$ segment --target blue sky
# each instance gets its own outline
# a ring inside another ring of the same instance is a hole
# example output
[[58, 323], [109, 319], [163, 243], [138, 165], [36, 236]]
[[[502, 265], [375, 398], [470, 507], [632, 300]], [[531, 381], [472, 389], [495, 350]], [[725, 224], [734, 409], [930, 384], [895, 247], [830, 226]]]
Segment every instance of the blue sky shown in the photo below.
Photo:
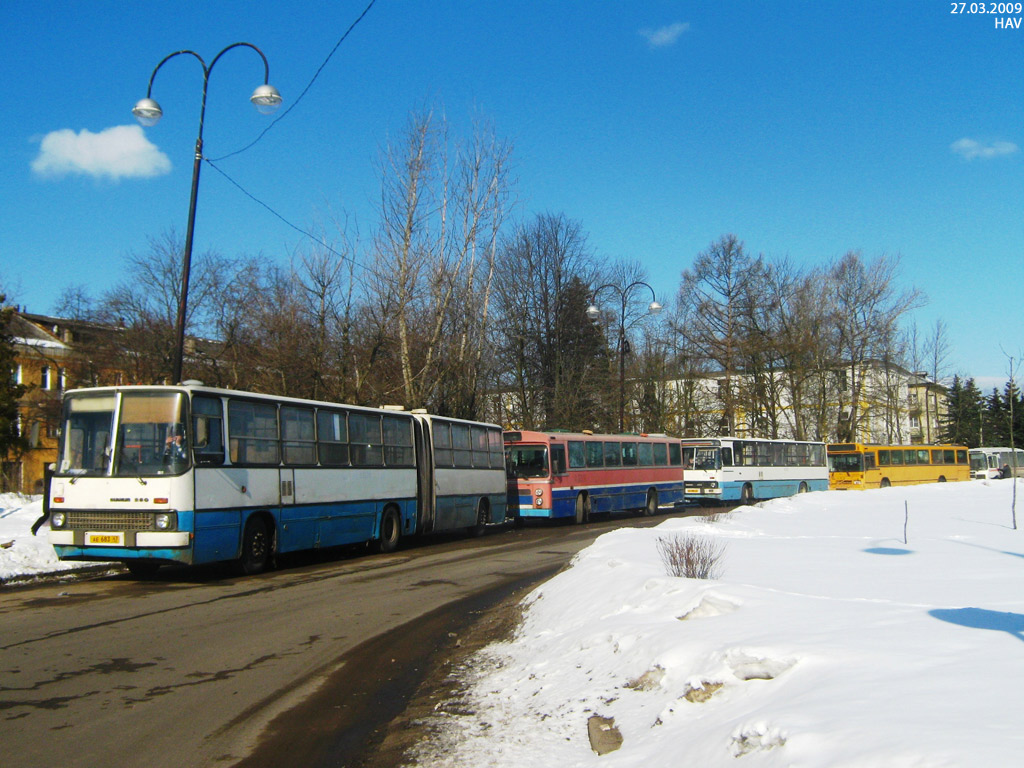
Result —
[[[486, 116], [513, 144], [520, 218], [551, 211], [579, 221], [600, 256], [640, 260], [661, 299], [671, 301], [692, 258], [725, 233], [735, 233], [750, 251], [809, 265], [826, 263], [850, 250], [901, 256], [903, 284], [921, 289], [930, 300], [914, 317], [925, 331], [941, 317], [949, 326], [950, 369], [985, 382], [1006, 376], [1009, 360], [1024, 350], [1024, 155], [1024, 28], [997, 29], [994, 17], [953, 13], [945, 1], [693, 2], [441, 1], [377, 0], [298, 105], [251, 149], [219, 164], [249, 192], [301, 228], [333, 230], [333, 221], [346, 219], [366, 242], [372, 233], [380, 148], [424, 104], [442, 105], [450, 121], [464, 133], [475, 116]], [[142, 132], [130, 114], [158, 61], [173, 51], [192, 48], [208, 61], [231, 42], [259, 45], [270, 61], [270, 79], [290, 106], [369, 0], [317, 2], [38, 2], [6, 0], [0, 35], [4, 101], [0, 147], [6, 160], [0, 179], [0, 284], [29, 311], [48, 313], [64, 288], [80, 284], [96, 297], [121, 279], [125, 254], [147, 252], [147, 238], [185, 227], [202, 77], [197, 61], [180, 56], [161, 69], [152, 93], [165, 110], [162, 122]], [[228, 254], [263, 253], [284, 262], [310, 242], [246, 197], [206, 165], [200, 185], [195, 248]], [[247, 103], [263, 72], [257, 55], [241, 48], [224, 55], [210, 78], [204, 136], [206, 155], [216, 158], [247, 145], [269, 122]]]

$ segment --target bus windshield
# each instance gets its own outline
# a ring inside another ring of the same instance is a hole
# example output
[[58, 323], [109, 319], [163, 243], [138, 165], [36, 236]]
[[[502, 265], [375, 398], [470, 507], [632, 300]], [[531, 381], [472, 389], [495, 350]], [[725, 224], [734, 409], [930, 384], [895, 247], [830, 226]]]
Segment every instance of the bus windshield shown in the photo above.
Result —
[[116, 439], [112, 439], [118, 398], [113, 394], [84, 395], [67, 398], [64, 403], [62, 423], [63, 427], [58, 469], [60, 474], [130, 476], [177, 474], [187, 470], [189, 463], [184, 392], [146, 392], [122, 394]]
[[516, 445], [509, 448], [508, 453], [508, 465], [509, 475], [520, 478], [542, 478], [548, 476], [548, 468], [547, 447], [540, 445]]
[[828, 454], [829, 470], [832, 472], [864, 472], [863, 454], [857, 453], [851, 453], [849, 454]]
[[720, 451], [718, 447], [705, 447], [683, 446], [684, 469], [705, 470], [716, 470], [721, 469]]

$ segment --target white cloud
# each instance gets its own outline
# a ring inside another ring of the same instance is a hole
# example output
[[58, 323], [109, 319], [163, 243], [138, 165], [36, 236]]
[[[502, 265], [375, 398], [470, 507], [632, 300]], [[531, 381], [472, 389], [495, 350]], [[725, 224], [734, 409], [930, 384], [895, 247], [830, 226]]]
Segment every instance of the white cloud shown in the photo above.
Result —
[[967, 160], [972, 160], [978, 158], [989, 159], [1014, 154], [1019, 151], [1019, 147], [1014, 143], [1006, 141], [996, 141], [984, 143], [968, 138], [963, 138], [951, 144], [951, 150], [955, 153], [960, 155]]
[[687, 31], [690, 27], [690, 23], [677, 22], [672, 24], [655, 29], [646, 28], [639, 31], [639, 34], [647, 39], [648, 43], [651, 47], [664, 47], [672, 45], [676, 42], [680, 35]]
[[125, 125], [112, 127], [95, 134], [85, 129], [76, 134], [71, 128], [54, 131], [41, 138], [39, 155], [33, 160], [31, 166], [34, 174], [45, 177], [61, 177], [73, 174], [104, 178], [116, 181], [124, 178], [149, 177], [169, 172], [171, 164], [167, 156], [148, 140], [140, 126]]

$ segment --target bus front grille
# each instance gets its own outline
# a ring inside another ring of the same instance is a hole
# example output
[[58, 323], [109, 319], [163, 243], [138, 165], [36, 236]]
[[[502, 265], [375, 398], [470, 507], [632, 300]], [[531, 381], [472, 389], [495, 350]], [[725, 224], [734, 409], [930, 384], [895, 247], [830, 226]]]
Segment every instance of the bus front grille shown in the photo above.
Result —
[[80, 530], [144, 531], [153, 529], [154, 521], [154, 516], [151, 512], [131, 511], [78, 511], [70, 510], [66, 512], [67, 518], [65, 529]]

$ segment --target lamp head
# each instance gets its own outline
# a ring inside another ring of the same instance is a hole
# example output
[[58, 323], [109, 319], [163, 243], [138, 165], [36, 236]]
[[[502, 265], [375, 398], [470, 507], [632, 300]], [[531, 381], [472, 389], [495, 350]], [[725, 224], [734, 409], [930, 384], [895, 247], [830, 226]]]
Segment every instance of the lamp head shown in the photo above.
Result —
[[250, 98], [250, 100], [261, 114], [271, 114], [279, 107], [282, 102], [282, 98], [279, 92], [274, 86], [268, 84], [264, 84], [257, 87]]
[[649, 306], [648, 311], [650, 315], [657, 315], [663, 310], [663, 306], [657, 301], [652, 301]]
[[593, 321], [598, 319], [600, 315], [600, 311], [596, 304], [591, 304], [586, 310], [585, 312], [588, 318]]
[[154, 100], [148, 97], [138, 101], [132, 111], [133, 114], [141, 125], [148, 127], [155, 125], [160, 119], [163, 113], [159, 104]]

